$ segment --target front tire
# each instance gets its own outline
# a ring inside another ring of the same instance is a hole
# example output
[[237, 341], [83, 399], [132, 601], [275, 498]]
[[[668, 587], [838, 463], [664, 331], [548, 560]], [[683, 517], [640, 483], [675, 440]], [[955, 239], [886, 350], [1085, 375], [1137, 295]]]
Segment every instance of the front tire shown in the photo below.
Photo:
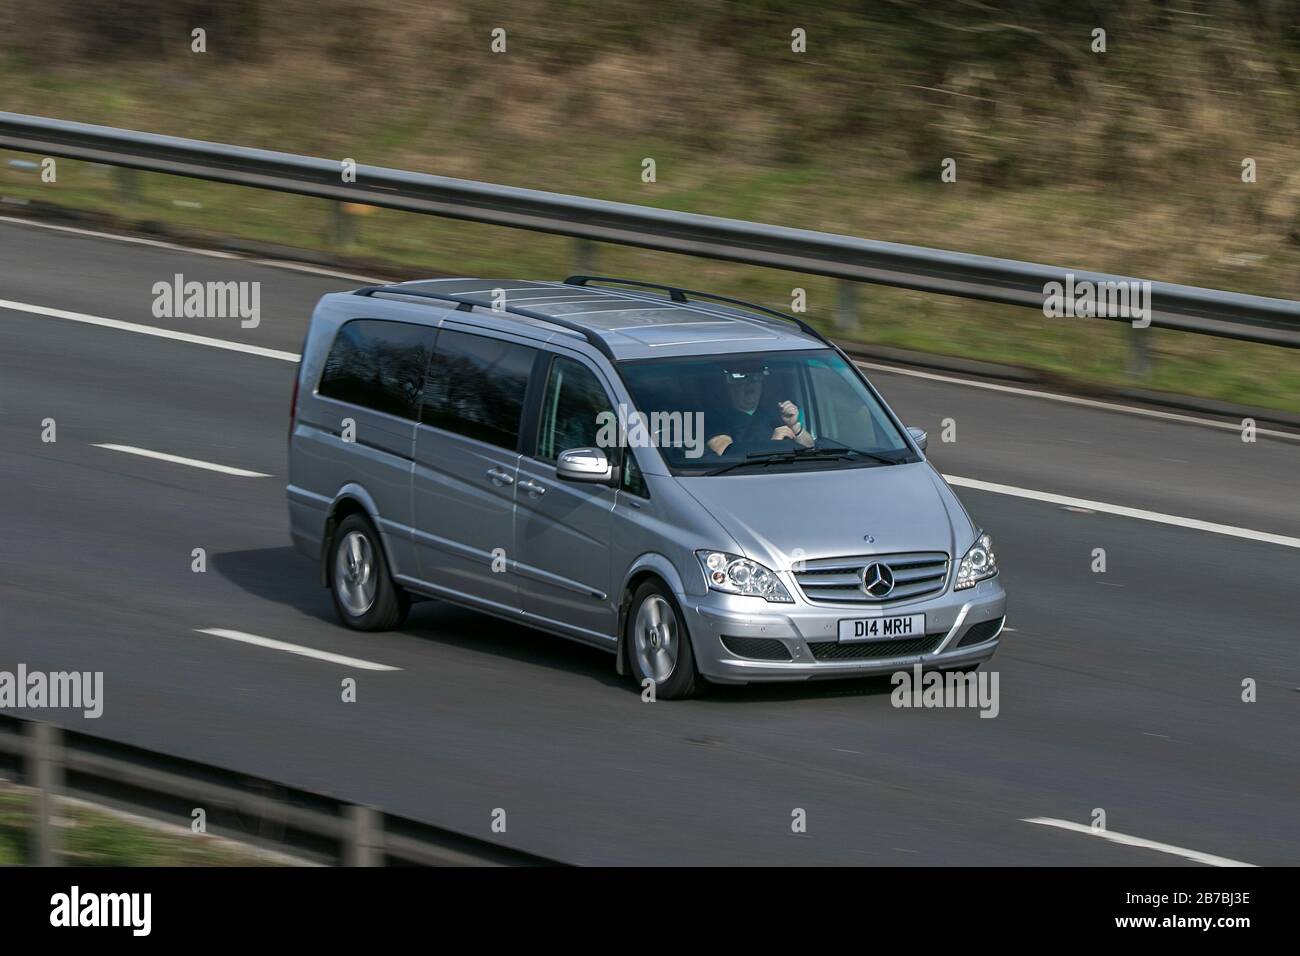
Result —
[[624, 637], [628, 668], [640, 687], [644, 687], [646, 679], [654, 682], [656, 699], [687, 699], [702, 691], [704, 683], [697, 670], [690, 638], [675, 600], [662, 584], [653, 580], [642, 583], [633, 594]]
[[410, 605], [409, 596], [392, 581], [379, 535], [369, 520], [361, 514], [351, 514], [340, 522], [331, 540], [328, 568], [331, 595], [337, 612], [343, 623], [350, 628], [362, 631], [384, 631], [400, 626], [406, 618]]

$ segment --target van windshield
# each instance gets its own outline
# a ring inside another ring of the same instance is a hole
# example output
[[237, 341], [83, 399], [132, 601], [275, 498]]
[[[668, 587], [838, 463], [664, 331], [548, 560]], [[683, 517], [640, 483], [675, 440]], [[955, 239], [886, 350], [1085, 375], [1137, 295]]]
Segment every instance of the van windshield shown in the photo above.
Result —
[[696, 475], [818, 469], [832, 467], [872, 467], [918, 460], [895, 424], [854, 369], [835, 350], [734, 354], [628, 361], [618, 366], [636, 404], [636, 412], [620, 411], [618, 424], [628, 445], [656, 445], [675, 475]]

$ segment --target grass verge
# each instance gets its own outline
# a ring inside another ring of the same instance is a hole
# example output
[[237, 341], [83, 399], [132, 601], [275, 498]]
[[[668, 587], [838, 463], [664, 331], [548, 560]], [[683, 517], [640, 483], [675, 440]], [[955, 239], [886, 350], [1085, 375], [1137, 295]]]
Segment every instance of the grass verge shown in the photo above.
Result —
[[[151, 826], [84, 804], [63, 802], [59, 805], [56, 823], [60, 828], [63, 850], [60, 863], [70, 866], [249, 866], [276, 865], [267, 855], [209, 836]], [[23, 865], [27, 860], [32, 813], [32, 791], [0, 782], [0, 865]]]

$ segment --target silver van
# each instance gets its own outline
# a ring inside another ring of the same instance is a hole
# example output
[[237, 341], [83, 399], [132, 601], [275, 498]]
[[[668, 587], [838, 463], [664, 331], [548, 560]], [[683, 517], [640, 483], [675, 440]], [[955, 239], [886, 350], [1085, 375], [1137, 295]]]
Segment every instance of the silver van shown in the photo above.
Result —
[[1005, 598], [991, 541], [925, 457], [926, 434], [903, 426], [852, 360], [799, 318], [737, 300], [630, 280], [575, 276], [562, 282], [441, 279], [380, 286], [324, 296], [312, 317], [294, 390], [287, 492], [295, 547], [316, 560], [343, 623], [362, 631], [400, 626], [413, 599], [440, 598], [611, 651], [619, 669], [663, 698], [688, 697], [708, 682], [727, 684], [855, 676], [922, 666], [969, 670], [994, 655], [1005, 618]]

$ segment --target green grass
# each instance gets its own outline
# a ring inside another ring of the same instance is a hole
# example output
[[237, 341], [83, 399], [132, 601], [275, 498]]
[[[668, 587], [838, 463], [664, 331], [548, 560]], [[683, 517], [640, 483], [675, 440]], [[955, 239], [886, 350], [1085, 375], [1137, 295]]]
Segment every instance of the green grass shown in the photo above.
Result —
[[[1153, 364], [1148, 379], [1137, 381], [1128, 374], [1129, 329], [1120, 324], [1083, 320], [1048, 320], [1035, 311], [868, 285], [859, 286], [859, 316], [855, 327], [842, 332], [831, 325], [835, 286], [826, 279], [602, 244], [596, 251], [597, 272], [636, 276], [729, 293], [788, 309], [793, 288], [806, 288], [813, 323], [844, 338], [1025, 367], [1038, 371], [1067, 386], [1133, 386], [1300, 412], [1300, 363], [1290, 350], [1161, 331], [1146, 333]], [[60, 163], [58, 184], [41, 184], [34, 173], [0, 167], [0, 193], [110, 214], [132, 223], [163, 222], [201, 234], [226, 235], [314, 250], [329, 250], [331, 205], [326, 201], [141, 173], [139, 200], [132, 203], [119, 196], [113, 170], [67, 161]], [[357, 241], [337, 253], [440, 274], [559, 277], [573, 270], [573, 244], [563, 238], [382, 210], [356, 217]], [[761, 175], [761, 190], [746, 183], [735, 198], [711, 194], [707, 186], [694, 187], [714, 210], [744, 218], [762, 214], [754, 195], [777, 189], [794, 196], [812, 181], [812, 174], [783, 171]], [[697, 206], [676, 193], [644, 197], [669, 208]], [[1024, 197], [1032, 208], [1054, 202], [1049, 196]], [[995, 250], [1037, 258], [1031, 248]], [[1059, 207], [1067, 214], [1078, 197], [1066, 197]], [[175, 203], [200, 203], [200, 209]]]
[[[57, 818], [67, 824], [59, 828], [63, 845], [60, 863], [71, 866], [235, 866], [268, 865], [265, 857], [215, 840], [210, 836], [170, 832], [143, 826], [94, 808], [64, 804], [57, 810]], [[31, 796], [29, 792], [0, 783], [0, 866], [26, 864], [31, 820]]]
[[[1072, 53], [1069, 85], [1056, 79], [1059, 54], [1045, 31], [1066, 13], [1026, 12], [1031, 34], [972, 32], [972, 4], [929, 2], [911, 11], [937, 20], [924, 26], [836, 2], [815, 10], [774, 0], [744, 14], [723, 3], [703, 2], [696, 26], [674, 22], [690, 4], [664, 7], [663, 34], [643, 31], [639, 5], [619, 2], [597, 19], [585, 0], [523, 8], [450, 2], [445, 19], [377, 0], [360, 11], [334, 0], [318, 8], [268, 4], [262, 58], [49, 58], [0, 49], [1, 108], [714, 215], [1265, 295], [1300, 298], [1300, 174], [1294, 163], [1295, 75], [1300, 59], [1271, 32], [1222, 9], [1210, 34], [1197, 16], [1116, 4], [1113, 51], [1104, 59]], [[861, 285], [859, 316], [841, 338], [1021, 366], [1069, 387], [1132, 386], [1300, 412], [1300, 363], [1293, 351], [1176, 333], [1149, 333], [1152, 370], [1143, 381], [1129, 377], [1129, 330], [1112, 322], [1049, 319], [1029, 310]], [[355, 242], [332, 250], [330, 202], [142, 173], [138, 200], [125, 200], [108, 168], [61, 160], [55, 185], [5, 163], [0, 153], [0, 195], [107, 213], [126, 224], [164, 223], [209, 236], [235, 236], [442, 275], [555, 277], [574, 270], [574, 244], [559, 237], [382, 210], [358, 217]], [[810, 321], [830, 330], [835, 284], [820, 278], [614, 246], [599, 246], [595, 270], [708, 289], [788, 308], [793, 287], [807, 289]], [[788, 36], [788, 18], [798, 14], [819, 44], [808, 60], [773, 55], [767, 36]], [[481, 30], [507, 17], [517, 53], [494, 58], [483, 45], [454, 42], [466, 30]], [[386, 31], [349, 60], [356, 13]], [[1246, 154], [1259, 159], [1260, 182], [1242, 184], [1238, 162]], [[958, 158], [958, 182], [940, 183], [939, 158]], [[642, 158], [656, 159], [658, 182], [640, 181]], [[577, 37], [566, 24], [582, 21], [592, 26]], [[274, 37], [292, 33], [296, 43], [276, 48]]]

